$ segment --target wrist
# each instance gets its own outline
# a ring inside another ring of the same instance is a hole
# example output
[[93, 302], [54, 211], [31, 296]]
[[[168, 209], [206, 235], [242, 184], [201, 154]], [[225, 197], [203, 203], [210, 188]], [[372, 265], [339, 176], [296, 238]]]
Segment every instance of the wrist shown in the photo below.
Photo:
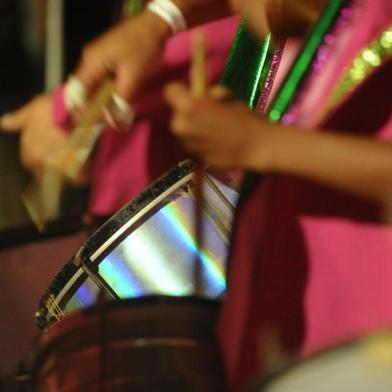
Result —
[[211, 22], [218, 19], [231, 15], [231, 12], [229, 6], [226, 1], [218, 0], [171, 0], [181, 11], [185, 19], [188, 28], [197, 26], [201, 24]]
[[172, 30], [169, 24], [158, 15], [145, 8], [139, 15], [127, 19], [128, 26], [134, 26], [134, 20], [137, 18], [141, 19], [139, 24], [145, 31], [154, 36], [154, 42], [158, 42], [163, 45], [172, 35]]
[[293, 164], [293, 148], [295, 151], [297, 140], [297, 134], [296, 130], [281, 124], [272, 123], [265, 119], [255, 115], [253, 119], [253, 123], [248, 127], [250, 131], [247, 143], [247, 153], [245, 157], [246, 161], [245, 169], [253, 171], [258, 171], [276, 173], [290, 172], [294, 169]]
[[304, 167], [303, 165], [308, 161], [309, 153], [312, 149], [312, 137], [313, 133], [302, 130], [298, 128], [277, 123], [268, 123], [269, 127], [267, 131], [264, 143], [267, 156], [266, 161], [266, 169], [270, 172], [296, 175], [302, 171]]
[[252, 118], [245, 128], [247, 129], [245, 141], [245, 145], [243, 149], [243, 153], [241, 159], [242, 161], [239, 166], [244, 169], [259, 172], [272, 171], [274, 165], [273, 158], [274, 138], [275, 140], [274, 130], [269, 130], [271, 124], [257, 115], [252, 114]]

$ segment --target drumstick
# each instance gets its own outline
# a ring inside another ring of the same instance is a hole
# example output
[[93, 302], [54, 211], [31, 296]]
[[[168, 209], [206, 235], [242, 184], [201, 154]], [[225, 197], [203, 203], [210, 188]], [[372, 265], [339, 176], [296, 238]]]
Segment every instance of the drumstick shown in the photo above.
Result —
[[[200, 296], [202, 283], [201, 278], [201, 255], [203, 243], [203, 215], [204, 200], [203, 187], [204, 171], [200, 162], [195, 158], [195, 213], [194, 218], [196, 254], [194, 262], [194, 277], [195, 294]], [[205, 44], [205, 35], [199, 31], [194, 33], [192, 43], [192, 59], [190, 81], [190, 87], [192, 95], [198, 98], [204, 96], [207, 90], [206, 75]]]
[[104, 82], [82, 116], [64, 147], [50, 162], [50, 166], [56, 169], [68, 179], [75, 180], [78, 176], [83, 166], [87, 160], [96, 140], [96, 134], [101, 132], [95, 132], [96, 127], [103, 127], [102, 122], [102, 111], [111, 101], [113, 96], [114, 86], [113, 81], [109, 79]]
[[110, 103], [113, 95], [113, 80], [107, 79], [101, 86], [94, 98], [87, 107], [85, 112], [71, 134], [64, 147], [51, 159], [49, 164], [44, 170], [42, 178], [33, 182], [21, 197], [31, 218], [39, 231], [43, 231], [48, 221], [52, 220], [58, 216], [61, 200], [61, 196], [67, 180], [75, 180], [89, 157], [93, 149], [103, 127], [98, 125], [101, 121], [102, 113], [103, 108]]
[[190, 86], [192, 95], [197, 98], [203, 97], [207, 93], [206, 70], [205, 45], [205, 37], [203, 33], [198, 31], [193, 34], [192, 57], [191, 72], [190, 81], [191, 85]]

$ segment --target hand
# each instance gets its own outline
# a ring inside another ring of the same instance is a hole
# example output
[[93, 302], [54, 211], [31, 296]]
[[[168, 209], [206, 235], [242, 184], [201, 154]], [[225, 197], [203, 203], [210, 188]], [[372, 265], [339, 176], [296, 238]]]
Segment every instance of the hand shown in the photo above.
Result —
[[173, 108], [174, 114], [171, 123], [172, 130], [181, 140], [185, 148], [192, 154], [208, 165], [221, 169], [229, 169], [234, 168], [263, 170], [267, 168], [267, 156], [270, 124], [250, 111], [245, 105], [238, 101], [230, 101], [220, 102], [210, 96], [216, 95], [212, 92], [209, 97], [198, 99], [192, 97], [184, 85], [178, 84], [171, 84], [166, 88], [165, 95], [168, 102]]
[[137, 16], [125, 20], [91, 43], [87, 45], [83, 51], [82, 59], [74, 75], [87, 87], [90, 93], [108, 77], [115, 77], [115, 92], [123, 98], [127, 100], [135, 99], [143, 84], [159, 69], [166, 39], [170, 36], [171, 32], [169, 25], [158, 16], [146, 10]]
[[20, 133], [20, 158], [23, 166], [32, 173], [35, 177], [39, 178], [42, 176], [44, 168], [47, 164], [51, 156], [64, 146], [68, 136], [64, 131], [55, 127], [52, 120], [52, 102], [51, 95], [44, 94], [35, 98], [30, 102], [15, 112], [6, 115], [1, 118], [0, 128], [3, 132], [12, 133]]

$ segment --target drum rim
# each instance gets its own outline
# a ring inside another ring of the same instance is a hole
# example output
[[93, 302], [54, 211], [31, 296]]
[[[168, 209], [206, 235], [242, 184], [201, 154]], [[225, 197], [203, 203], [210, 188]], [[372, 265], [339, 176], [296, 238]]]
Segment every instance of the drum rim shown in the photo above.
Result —
[[180, 296], [176, 296], [161, 294], [150, 294], [144, 296], [104, 302], [96, 304], [90, 307], [83, 308], [79, 310], [66, 315], [64, 319], [60, 320], [49, 327], [49, 330], [57, 325], [61, 325], [64, 320], [69, 320], [80, 317], [81, 314], [87, 317], [91, 314], [95, 314], [98, 312], [103, 311], [108, 312], [123, 308], [131, 308], [148, 305], [177, 306], [189, 305], [198, 306], [205, 308], [218, 309], [221, 303], [219, 299], [200, 297], [194, 295]]
[[194, 165], [191, 160], [187, 160], [181, 162], [160, 177], [151, 184], [142, 192], [129, 202], [110, 218], [99, 228], [89, 238], [80, 249], [77, 253], [78, 260], [74, 261], [79, 264], [87, 260], [103, 245], [129, 221], [137, 214], [151, 203], [162, 194], [162, 187], [166, 190], [174, 186], [192, 172]]
[[179, 306], [190, 305], [218, 311], [221, 304], [221, 300], [217, 299], [203, 297], [199, 297], [194, 295], [180, 296], [175, 296], [160, 294], [150, 294], [144, 296], [104, 302], [96, 304], [90, 307], [83, 308], [77, 311], [68, 314], [62, 319], [50, 325], [47, 330], [56, 329], [56, 326], [61, 326], [64, 320], [67, 321], [87, 317], [91, 314], [92, 317], [102, 311], [105, 312], [109, 312], [124, 308], [130, 309], [138, 307], [153, 305], [154, 306]]
[[51, 324], [47, 320], [48, 310], [46, 305], [51, 297], [57, 297], [64, 289], [69, 281], [81, 268], [82, 263], [89, 259], [94, 249], [98, 249], [102, 245], [125, 225], [130, 220], [143, 209], [153, 202], [162, 192], [162, 186], [166, 190], [182, 180], [185, 177], [192, 173], [194, 163], [190, 160], [186, 160], [179, 163], [152, 183], [141, 193], [131, 200], [112, 216], [90, 236], [74, 255], [68, 260], [60, 271], [53, 279], [45, 292], [41, 297], [38, 309], [35, 314], [36, 324], [39, 329], [44, 329]]

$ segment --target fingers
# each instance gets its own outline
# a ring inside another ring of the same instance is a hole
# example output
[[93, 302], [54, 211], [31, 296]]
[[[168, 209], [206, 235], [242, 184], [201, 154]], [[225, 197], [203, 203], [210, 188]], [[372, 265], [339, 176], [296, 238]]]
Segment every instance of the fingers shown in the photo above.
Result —
[[179, 137], [182, 138], [187, 137], [185, 138], [190, 138], [193, 133], [193, 126], [192, 121], [188, 116], [181, 113], [176, 113], [172, 118], [170, 123], [170, 127], [173, 133]]
[[[124, 45], [124, 34], [119, 35], [116, 31], [112, 31], [85, 47], [83, 51], [82, 58], [73, 75], [84, 85], [88, 95], [92, 95], [100, 85], [110, 78], [115, 81], [114, 91], [125, 100], [129, 100], [135, 96], [139, 81], [145, 76], [148, 67], [141, 67], [139, 74], [136, 71], [139, 58], [134, 56], [130, 56], [131, 49], [126, 45]], [[132, 41], [130, 45], [132, 49]]]
[[[165, 96], [169, 104], [174, 108], [178, 110], [183, 110], [191, 107], [193, 103], [192, 100], [192, 96], [185, 85], [178, 83], [172, 83], [166, 87], [165, 92]], [[209, 89], [207, 96], [213, 100], [222, 101], [230, 101], [235, 98], [232, 92], [227, 88], [221, 85], [217, 85]]]
[[[87, 89], [83, 82], [74, 75], [71, 75], [66, 83], [64, 91], [64, 98], [67, 109], [72, 113], [75, 125], [76, 124], [81, 121], [88, 111], [90, 106], [94, 106], [94, 100], [96, 96], [102, 93], [102, 89], [106, 89], [106, 83], [102, 83], [97, 86], [96, 90], [93, 94], [89, 94]], [[106, 106], [102, 108], [103, 116], [102, 120], [112, 129], [127, 130], [133, 122], [135, 114], [130, 104], [118, 94], [114, 92], [115, 93], [111, 93], [111, 99], [107, 102]]]
[[210, 88], [205, 97], [199, 98], [193, 97], [184, 84], [174, 83], [167, 86], [165, 90], [165, 98], [173, 110], [173, 114], [170, 125], [173, 133], [177, 136], [185, 149], [194, 156], [206, 164], [221, 168], [231, 167], [241, 149], [242, 128], [244, 124], [236, 118], [242, 115], [248, 115], [248, 109], [240, 102], [235, 100], [231, 92], [222, 86]]
[[178, 83], [172, 83], [165, 88], [165, 98], [174, 111], [170, 125], [172, 132], [181, 138], [185, 136], [189, 138], [193, 131], [193, 127], [194, 123], [193, 118], [193, 111], [196, 101], [192, 96], [185, 85]]
[[231, 90], [226, 87], [222, 85], [216, 85], [211, 88], [208, 92], [208, 96], [213, 99], [221, 101], [227, 101], [232, 100], [235, 98]]
[[27, 122], [31, 104], [27, 104], [18, 110], [14, 112], [6, 114], [0, 117], [0, 130], [9, 133], [19, 133], [21, 129], [25, 126], [26, 122]]
[[173, 83], [168, 85], [165, 89], [164, 94], [166, 99], [169, 104], [173, 109], [183, 111], [189, 110], [192, 106], [192, 97], [186, 86], [180, 83]]
[[185, 85], [178, 83], [174, 83], [167, 86], [165, 90], [165, 97], [167, 101], [172, 107], [174, 111], [171, 122], [171, 129], [176, 135], [182, 138], [196, 137], [205, 131], [205, 129], [208, 125], [209, 114], [211, 110], [214, 111], [222, 104], [216, 101], [218, 98], [222, 100], [229, 97], [231, 98], [231, 94], [228, 90], [221, 86], [218, 86], [210, 90], [206, 98], [194, 98]]
[[132, 64], [125, 64], [117, 69], [114, 89], [115, 93], [126, 101], [131, 101], [135, 96], [139, 86], [139, 82], [140, 78], [137, 78], [132, 70]]
[[115, 93], [113, 93], [111, 101], [103, 110], [104, 119], [106, 123], [110, 128], [118, 130], [128, 130], [134, 121], [135, 113], [131, 105], [126, 101], [122, 97]]
[[109, 65], [105, 64], [94, 57], [89, 55], [84, 55], [81, 62], [74, 73], [74, 77], [80, 81], [84, 86], [89, 93], [93, 92], [101, 83], [105, 79], [112, 75]]

